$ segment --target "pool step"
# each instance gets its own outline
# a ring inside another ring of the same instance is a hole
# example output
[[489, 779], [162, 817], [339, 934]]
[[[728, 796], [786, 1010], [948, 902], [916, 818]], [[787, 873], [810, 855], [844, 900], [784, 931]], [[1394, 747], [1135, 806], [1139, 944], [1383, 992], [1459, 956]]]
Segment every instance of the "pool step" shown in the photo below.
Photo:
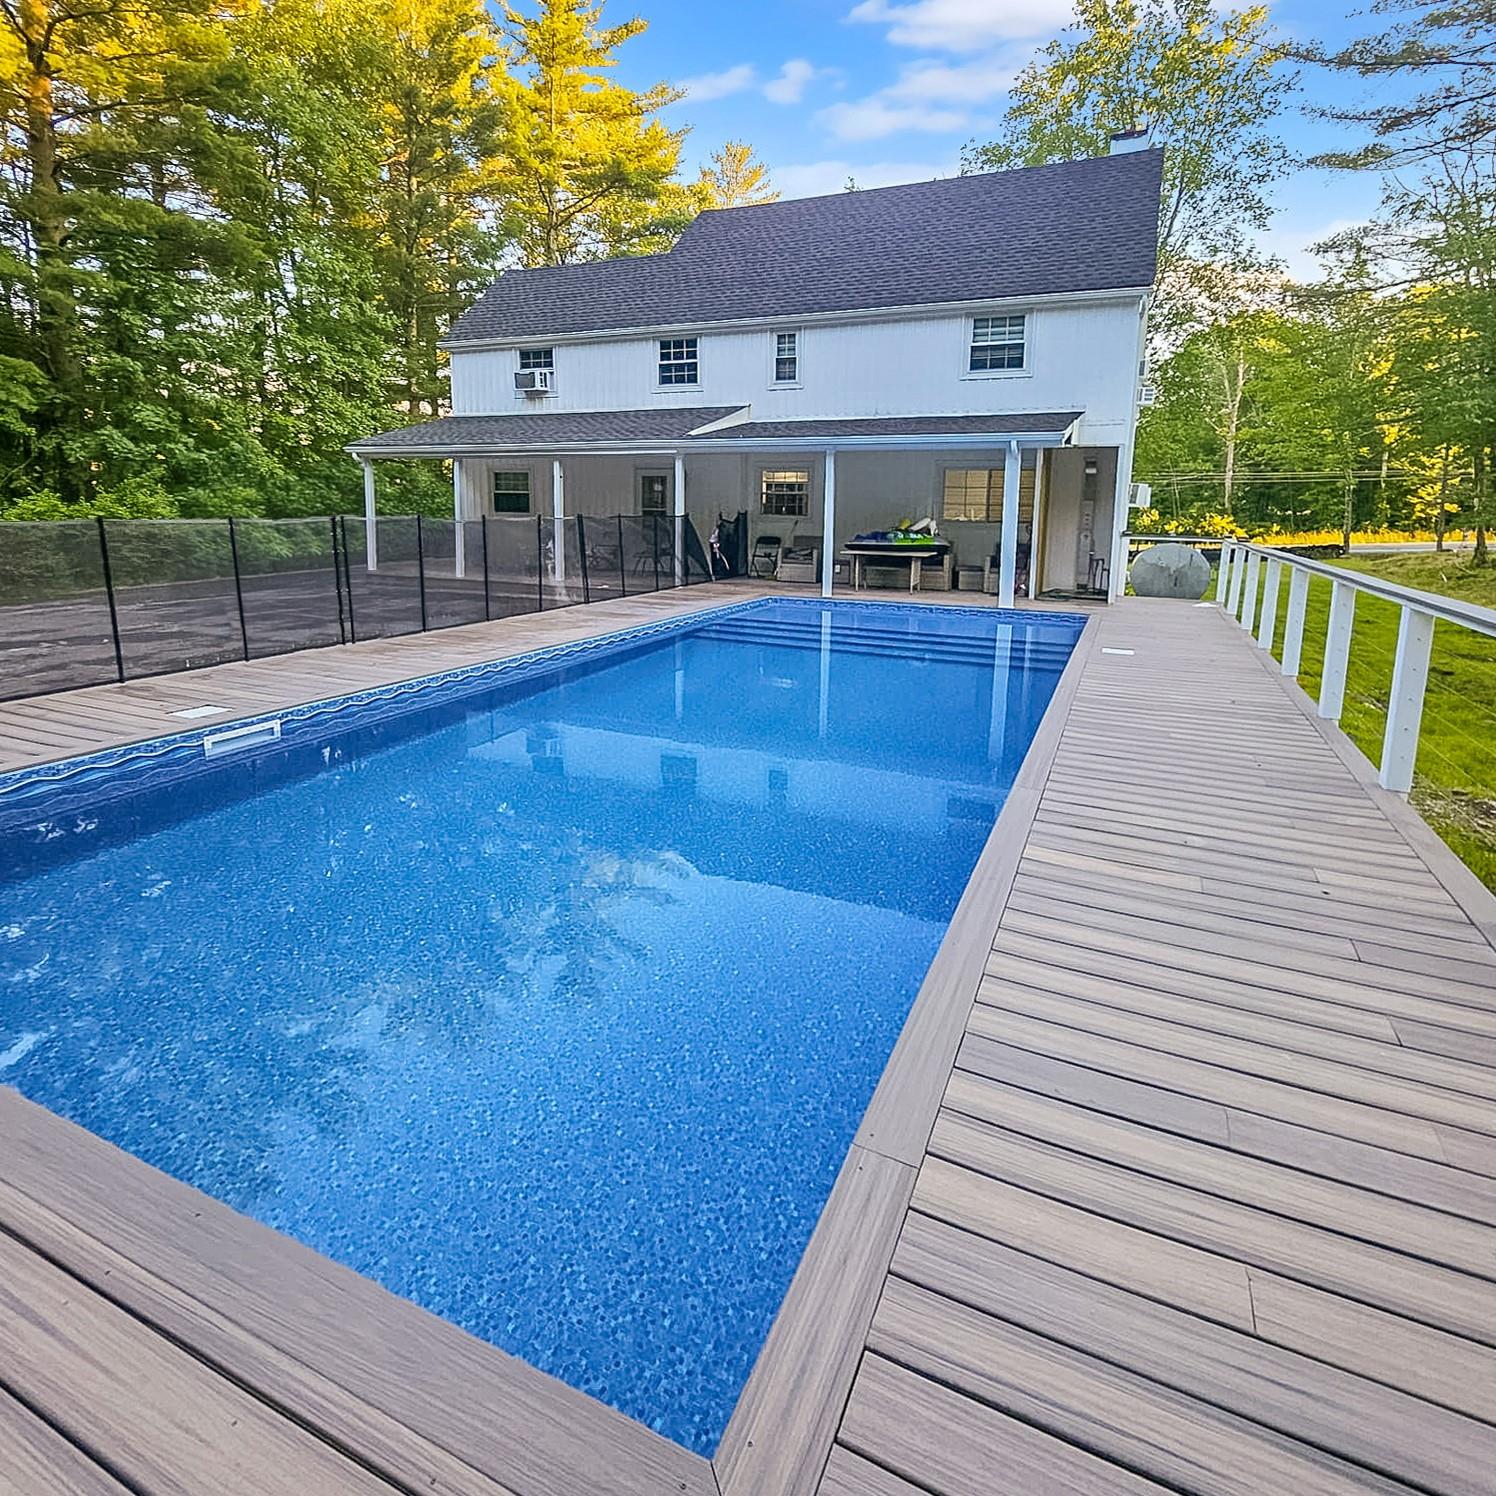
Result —
[[[959, 663], [990, 667], [994, 661], [995, 640], [988, 638], [949, 634], [917, 634], [904, 630], [835, 627], [831, 636], [836, 653], [856, 653], [933, 663]], [[696, 631], [693, 637], [761, 646], [819, 651], [823, 643], [819, 625], [748, 617], [721, 620]], [[1035, 668], [1058, 667], [1068, 658], [1073, 642], [1064, 635], [1046, 631], [1042, 633], [1019, 633], [1014, 654]]]

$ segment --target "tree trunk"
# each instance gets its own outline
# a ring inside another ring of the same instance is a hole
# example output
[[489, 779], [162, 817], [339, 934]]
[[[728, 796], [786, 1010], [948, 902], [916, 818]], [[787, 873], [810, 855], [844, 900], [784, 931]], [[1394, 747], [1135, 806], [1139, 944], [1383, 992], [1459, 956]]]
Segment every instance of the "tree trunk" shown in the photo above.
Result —
[[1446, 503], [1449, 475], [1450, 451], [1447, 443], [1442, 447], [1440, 482], [1434, 526], [1436, 552], [1443, 552], [1447, 525]]
[[1487, 449], [1477, 444], [1474, 454], [1474, 486], [1476, 531], [1472, 562], [1472, 566], [1485, 567], [1490, 565], [1486, 526], [1486, 488], [1489, 481], [1489, 466]]
[[1349, 554], [1351, 550], [1354, 525], [1354, 503], [1355, 481], [1353, 474], [1347, 472], [1343, 486], [1342, 541], [1343, 553]]

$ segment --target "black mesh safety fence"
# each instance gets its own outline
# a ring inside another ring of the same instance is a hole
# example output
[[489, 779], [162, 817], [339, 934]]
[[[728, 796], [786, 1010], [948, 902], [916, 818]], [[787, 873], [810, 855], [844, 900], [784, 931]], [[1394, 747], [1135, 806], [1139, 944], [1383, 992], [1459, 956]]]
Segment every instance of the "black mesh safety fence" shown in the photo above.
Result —
[[109, 594], [105, 586], [100, 531], [96, 520], [14, 524], [0, 525], [0, 698], [16, 697], [89, 685], [119, 679]]
[[428, 625], [422, 558], [424, 520], [418, 517], [380, 517], [370, 526], [361, 518], [346, 517], [341, 525], [348, 628], [351, 639], [363, 640], [422, 632]]
[[240, 519], [229, 522], [230, 539], [236, 563], [243, 620], [244, 657], [256, 658], [344, 642], [348, 638], [340, 567], [338, 520], [325, 518], [280, 520]]
[[243, 658], [244, 648], [229, 527], [223, 520], [111, 520], [100, 527], [112, 589], [125, 679], [183, 670]]
[[641, 515], [555, 518], [543, 516], [489, 516], [465, 522], [380, 516], [371, 527], [355, 516], [278, 520], [96, 520], [0, 523], [0, 700], [346, 642], [402, 635], [636, 595], [709, 579], [712, 571], [702, 543], [688, 517]]
[[540, 522], [536, 517], [489, 517], [485, 521], [489, 613], [492, 618], [500, 618], [539, 611], [542, 605], [543, 541]]
[[578, 522], [574, 517], [558, 522], [550, 516], [540, 516], [539, 523], [543, 568], [541, 595], [543, 609], [551, 609], [585, 602], [584, 574], [578, 540]]
[[485, 621], [485, 580], [480, 527], [448, 521], [422, 520], [420, 531], [421, 563], [425, 597], [425, 627], [432, 630]]

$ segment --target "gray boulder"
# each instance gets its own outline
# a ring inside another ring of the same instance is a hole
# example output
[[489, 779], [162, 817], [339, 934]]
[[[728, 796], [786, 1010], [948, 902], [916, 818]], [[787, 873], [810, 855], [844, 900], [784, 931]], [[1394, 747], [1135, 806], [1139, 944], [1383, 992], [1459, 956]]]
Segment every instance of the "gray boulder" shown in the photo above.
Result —
[[1137, 596], [1196, 600], [1202, 596], [1210, 581], [1210, 565], [1199, 552], [1190, 547], [1175, 543], [1166, 543], [1154, 546], [1141, 552], [1130, 568], [1129, 577], [1133, 590]]

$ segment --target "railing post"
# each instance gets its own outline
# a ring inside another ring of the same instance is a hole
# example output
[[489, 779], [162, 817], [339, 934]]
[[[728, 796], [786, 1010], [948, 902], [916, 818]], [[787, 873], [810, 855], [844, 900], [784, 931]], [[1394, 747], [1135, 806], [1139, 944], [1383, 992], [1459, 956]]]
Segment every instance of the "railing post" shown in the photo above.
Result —
[[244, 660], [248, 661], [250, 656], [247, 632], [235, 519], [229, 516], [227, 522], [232, 564], [233, 568], [238, 618], [241, 634], [242, 653]]
[[1242, 627], [1249, 635], [1252, 634], [1258, 595], [1262, 557], [1254, 550], [1249, 555], [1246, 568], [1246, 577], [1239, 618]]
[[102, 574], [111, 624], [111, 634], [117, 670], [117, 679], [122, 683], [125, 679], [125, 673], [117, 606], [104, 520], [98, 517], [97, 522]]
[[1353, 631], [1355, 603], [1355, 588], [1348, 582], [1333, 581], [1317, 715], [1327, 720], [1338, 722], [1342, 714], [1350, 645]]
[[1226, 604], [1227, 610], [1232, 616], [1238, 616], [1245, 577], [1245, 567], [1246, 553], [1242, 547], [1233, 547], [1233, 564]]
[[415, 516], [418, 571], [418, 584], [420, 605], [421, 631], [428, 631], [428, 615], [425, 578], [422, 517], [419, 513]]
[[1276, 558], [1271, 558], [1266, 562], [1257, 636], [1259, 646], [1271, 653], [1274, 638], [1281, 587], [1282, 562]]
[[1224, 541], [1218, 565], [1215, 598], [1217, 603], [1224, 604], [1228, 593], [1235, 551], [1234, 545]]
[[1290, 581], [1281, 670], [1285, 677], [1296, 678], [1300, 668], [1310, 574], [1297, 566], [1290, 566]]
[[1404, 795], [1411, 789], [1417, 755], [1422, 714], [1427, 683], [1435, 620], [1431, 615], [1404, 604], [1401, 613], [1378, 782], [1386, 789]]

